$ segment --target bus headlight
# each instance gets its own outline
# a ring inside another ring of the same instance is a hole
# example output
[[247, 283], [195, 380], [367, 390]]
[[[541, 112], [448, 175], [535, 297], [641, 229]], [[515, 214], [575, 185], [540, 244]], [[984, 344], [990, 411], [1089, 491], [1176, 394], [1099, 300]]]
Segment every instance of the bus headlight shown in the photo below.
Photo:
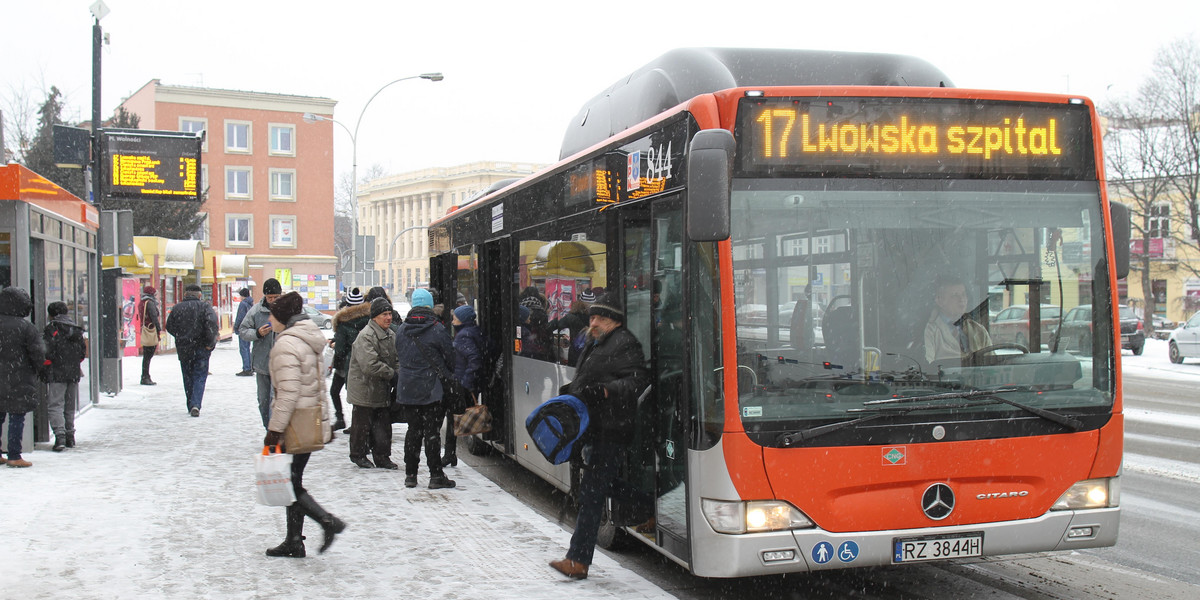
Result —
[[1075, 484], [1064, 493], [1051, 508], [1051, 510], [1069, 510], [1102, 508], [1119, 506], [1120, 500], [1120, 491], [1119, 478], [1114, 477], [1080, 481]]
[[804, 514], [787, 502], [777, 500], [755, 501], [725, 501], [702, 499], [702, 510], [710, 526], [719, 533], [737, 534], [796, 529], [813, 527], [813, 523]]

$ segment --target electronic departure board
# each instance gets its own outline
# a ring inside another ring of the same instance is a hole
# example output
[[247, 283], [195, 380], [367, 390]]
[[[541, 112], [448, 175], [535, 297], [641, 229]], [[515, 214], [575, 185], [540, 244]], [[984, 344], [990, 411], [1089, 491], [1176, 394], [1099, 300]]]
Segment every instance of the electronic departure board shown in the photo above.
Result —
[[739, 170], [743, 175], [962, 178], [1095, 179], [1096, 174], [1090, 112], [1086, 105], [934, 98], [743, 98], [738, 111]]
[[200, 161], [202, 138], [190, 133], [128, 130], [104, 132], [105, 162], [107, 190], [105, 196], [115, 198], [136, 198], [174, 200], [199, 200]]

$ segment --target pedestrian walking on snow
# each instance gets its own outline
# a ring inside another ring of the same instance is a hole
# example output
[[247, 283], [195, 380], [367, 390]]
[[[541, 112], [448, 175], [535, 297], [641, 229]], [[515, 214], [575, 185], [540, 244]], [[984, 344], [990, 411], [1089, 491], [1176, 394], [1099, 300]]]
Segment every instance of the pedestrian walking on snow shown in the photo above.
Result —
[[[264, 445], [275, 446], [281, 443], [283, 435], [297, 409], [321, 406], [322, 438], [326, 443], [331, 440], [330, 417], [321, 360], [326, 341], [323, 334], [303, 311], [303, 300], [297, 292], [282, 295], [271, 304], [270, 321], [277, 335], [269, 357], [269, 368], [274, 394], [272, 410]], [[318, 553], [324, 553], [333, 542], [336, 535], [344, 531], [346, 524], [320, 506], [303, 486], [304, 471], [312, 453], [294, 453], [291, 465], [291, 480], [296, 499], [286, 510], [287, 534], [283, 543], [266, 551], [268, 557], [306, 557], [303, 532], [304, 520], [306, 516], [321, 525], [325, 536]]]
[[399, 362], [395, 401], [405, 406], [408, 416], [408, 428], [404, 441], [405, 487], [416, 487], [422, 445], [425, 452], [427, 465], [430, 472], [429, 489], [452, 488], [457, 484], [444, 475], [439, 436], [439, 429], [444, 414], [443, 401], [444, 389], [438, 373], [453, 373], [455, 353], [452, 342], [445, 328], [433, 310], [433, 298], [429, 291], [422, 288], [412, 293], [412, 307], [395, 337], [396, 353]]
[[162, 326], [159, 304], [155, 297], [157, 289], [152, 286], [148, 285], [143, 288], [143, 294], [140, 304], [140, 319], [139, 336], [141, 336], [140, 330], [147, 327], [155, 332], [155, 338], [152, 343], [150, 339], [141, 338], [142, 366], [141, 385], [157, 385], [150, 377], [149, 369], [151, 361], [156, 352], [159, 341], [157, 338], [161, 336]]
[[217, 315], [212, 306], [203, 299], [202, 288], [196, 284], [188, 284], [185, 289], [185, 299], [174, 306], [167, 319], [166, 329], [174, 338], [181, 370], [188, 412], [193, 417], [199, 417], [209, 369], [210, 356], [217, 342], [219, 334], [219, 323]]

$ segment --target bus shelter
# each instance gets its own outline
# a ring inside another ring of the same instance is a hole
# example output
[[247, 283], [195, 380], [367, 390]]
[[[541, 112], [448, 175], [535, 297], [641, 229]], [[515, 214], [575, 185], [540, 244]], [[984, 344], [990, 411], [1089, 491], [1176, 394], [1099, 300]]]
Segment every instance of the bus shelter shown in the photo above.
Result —
[[[40, 332], [48, 321], [47, 306], [56, 300], [66, 303], [71, 319], [84, 328], [89, 340], [89, 356], [82, 365], [83, 377], [80, 382], [77, 409], [82, 412], [99, 400], [98, 363], [89, 358], [98, 354], [98, 336], [93, 329], [100, 324], [99, 295], [92, 282], [97, 262], [97, 231], [99, 227], [99, 213], [94, 207], [38, 174], [20, 165], [0, 165], [0, 287], [16, 286], [28, 291], [33, 301], [31, 320]], [[25, 430], [25, 448], [32, 450], [34, 441], [49, 440], [49, 426], [45, 404], [45, 391], [41, 390], [39, 406]]]

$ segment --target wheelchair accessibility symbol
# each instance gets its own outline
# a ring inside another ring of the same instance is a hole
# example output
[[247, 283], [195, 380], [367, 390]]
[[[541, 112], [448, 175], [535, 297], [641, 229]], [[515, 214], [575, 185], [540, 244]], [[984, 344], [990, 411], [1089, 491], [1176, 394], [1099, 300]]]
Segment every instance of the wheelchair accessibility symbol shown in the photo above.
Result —
[[852, 541], [846, 541], [839, 546], [837, 555], [840, 561], [848, 563], [855, 560], [858, 556], [860, 551], [858, 545]]

